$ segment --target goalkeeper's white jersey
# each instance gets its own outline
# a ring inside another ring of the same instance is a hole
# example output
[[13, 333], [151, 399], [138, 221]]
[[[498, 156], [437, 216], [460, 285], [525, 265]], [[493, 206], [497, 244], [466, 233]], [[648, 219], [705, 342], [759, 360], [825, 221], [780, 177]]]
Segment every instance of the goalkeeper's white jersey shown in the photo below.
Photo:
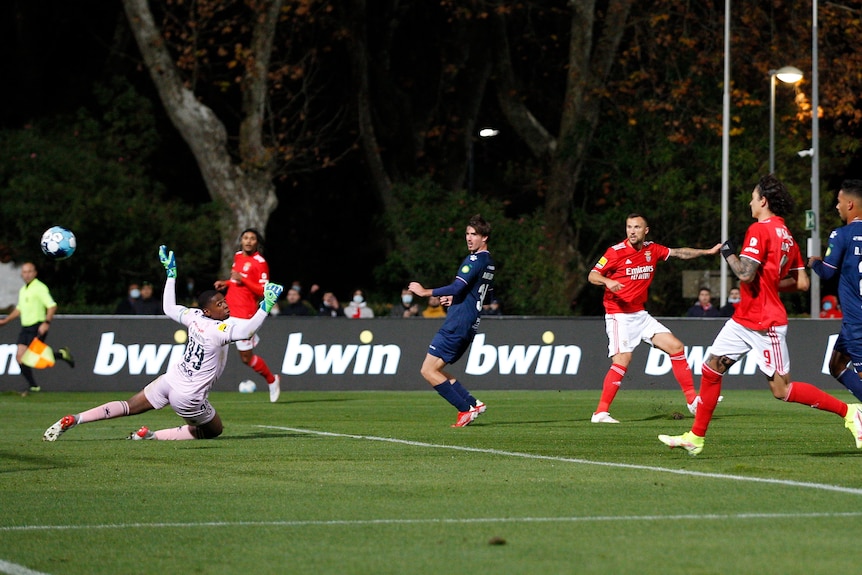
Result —
[[188, 340], [181, 360], [170, 367], [168, 374], [172, 387], [188, 392], [198, 392], [208, 390], [216, 382], [223, 372], [227, 361], [233, 325], [206, 317], [200, 309], [185, 308], [179, 315], [178, 321], [188, 327]]
[[164, 310], [167, 316], [187, 327], [188, 339], [181, 359], [169, 367], [166, 373], [172, 388], [185, 393], [194, 393], [207, 392], [223, 373], [228, 357], [230, 342], [251, 338], [260, 327], [267, 314], [261, 309], [249, 320], [232, 319], [230, 323], [209, 318], [199, 309], [182, 306], [175, 303], [174, 279], [170, 278], [166, 283], [163, 299]]

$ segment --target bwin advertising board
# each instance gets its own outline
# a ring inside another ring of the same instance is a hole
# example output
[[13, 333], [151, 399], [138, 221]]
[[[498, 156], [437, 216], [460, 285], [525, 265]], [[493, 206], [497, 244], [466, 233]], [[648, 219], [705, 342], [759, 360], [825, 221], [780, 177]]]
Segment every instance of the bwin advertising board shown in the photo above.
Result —
[[[268, 319], [259, 333], [261, 341], [256, 350], [283, 379], [282, 390], [425, 390], [427, 385], [418, 372], [428, 346], [443, 320], [382, 318], [358, 320], [343, 318], [273, 318]], [[479, 333], [468, 351], [449, 371], [468, 380], [470, 389], [569, 389], [600, 390], [609, 363], [603, 318], [527, 318], [506, 316], [483, 318]], [[59, 316], [55, 318], [48, 343], [55, 347], [70, 346], [76, 358], [74, 370], [63, 362], [36, 374], [44, 391], [136, 391], [163, 372], [184, 352], [185, 327], [164, 317], [96, 316]], [[807, 381], [826, 389], [844, 389], [828, 375], [828, 359], [840, 328], [840, 320], [797, 319], [790, 322], [788, 339], [793, 380]], [[636, 350], [623, 385], [628, 389], [678, 389], [667, 355], [643, 343]], [[659, 318], [685, 345], [687, 359], [697, 379], [712, 341], [726, 319]], [[24, 381], [15, 360], [17, 328], [13, 324], [0, 332], [0, 390], [24, 389]], [[726, 388], [766, 389], [765, 379], [749, 356], [736, 363], [724, 380]], [[214, 390], [235, 390], [240, 380], [260, 380], [231, 349], [226, 370]]]

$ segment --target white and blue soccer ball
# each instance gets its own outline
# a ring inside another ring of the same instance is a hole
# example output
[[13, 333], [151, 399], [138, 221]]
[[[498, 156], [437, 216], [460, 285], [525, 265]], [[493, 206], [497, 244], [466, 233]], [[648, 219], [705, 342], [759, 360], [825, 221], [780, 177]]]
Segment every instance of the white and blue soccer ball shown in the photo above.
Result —
[[254, 381], [249, 380], [245, 380], [239, 383], [238, 389], [240, 393], [252, 393], [256, 391], [256, 385]]
[[44, 254], [54, 260], [61, 260], [66, 259], [72, 256], [76, 249], [76, 239], [74, 233], [64, 227], [58, 226], [53, 226], [44, 232], [41, 239], [41, 248]]

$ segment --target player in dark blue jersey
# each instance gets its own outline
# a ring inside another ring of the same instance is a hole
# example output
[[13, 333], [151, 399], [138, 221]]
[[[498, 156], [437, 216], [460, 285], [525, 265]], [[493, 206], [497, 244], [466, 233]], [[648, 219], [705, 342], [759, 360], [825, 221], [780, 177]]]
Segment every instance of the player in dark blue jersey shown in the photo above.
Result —
[[862, 399], [862, 337], [862, 180], [844, 180], [837, 196], [836, 207], [845, 225], [831, 232], [825, 257], [809, 257], [809, 266], [820, 278], [829, 279], [839, 272], [838, 297], [842, 307], [843, 318], [841, 331], [835, 343], [829, 365], [830, 373], [839, 381], [858, 399]]
[[488, 250], [488, 242], [492, 226], [479, 215], [474, 215], [466, 226], [466, 242], [469, 254], [462, 263], [453, 282], [447, 286], [435, 288], [424, 288], [419, 282], [411, 282], [407, 288], [419, 297], [439, 296], [443, 305], [448, 307], [447, 315], [442, 326], [433, 339], [420, 371], [422, 375], [436, 391], [458, 410], [458, 418], [453, 427], [465, 427], [487, 408], [485, 404], [475, 399], [456, 378], [444, 371], [446, 365], [455, 363], [469, 347], [478, 330], [483, 300], [490, 297], [495, 270], [494, 263]]

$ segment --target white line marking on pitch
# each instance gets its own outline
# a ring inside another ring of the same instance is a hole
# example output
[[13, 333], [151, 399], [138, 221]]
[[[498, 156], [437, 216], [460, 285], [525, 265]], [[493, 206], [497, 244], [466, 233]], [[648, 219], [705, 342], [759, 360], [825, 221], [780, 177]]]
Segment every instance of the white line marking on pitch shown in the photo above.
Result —
[[48, 575], [44, 573], [32, 570], [17, 564], [4, 561], [0, 558], [0, 573], [3, 573], [7, 575]]
[[[168, 528], [233, 527], [290, 527], [335, 526], [401, 525], [446, 524], [530, 523], [563, 523], [631, 521], [728, 520], [743, 520], [808, 519], [817, 518], [844, 519], [862, 516], [862, 512], [811, 512], [807, 513], [766, 513], [653, 515], [633, 516], [596, 516], [463, 518], [370, 519], [362, 520], [299, 520], [247, 521], [189, 522], [176, 522], [61, 525], [0, 526], [0, 532], [14, 532], [60, 530], [137, 529]], [[35, 574], [38, 572], [22, 571], [22, 574]], [[0, 569], [5, 565], [0, 560]]]
[[469, 452], [473, 452], [521, 458], [571, 463], [647, 471], [705, 478], [770, 484], [814, 489], [852, 494], [857, 495], [862, 495], [862, 489], [834, 485], [769, 478], [752, 477], [718, 473], [702, 472], [642, 465], [599, 461], [491, 449], [452, 445], [446, 445], [393, 438], [337, 433], [279, 426], [267, 426], [261, 425], [257, 427], [332, 437], [340, 437], [372, 441], [386, 442], [413, 446]]

